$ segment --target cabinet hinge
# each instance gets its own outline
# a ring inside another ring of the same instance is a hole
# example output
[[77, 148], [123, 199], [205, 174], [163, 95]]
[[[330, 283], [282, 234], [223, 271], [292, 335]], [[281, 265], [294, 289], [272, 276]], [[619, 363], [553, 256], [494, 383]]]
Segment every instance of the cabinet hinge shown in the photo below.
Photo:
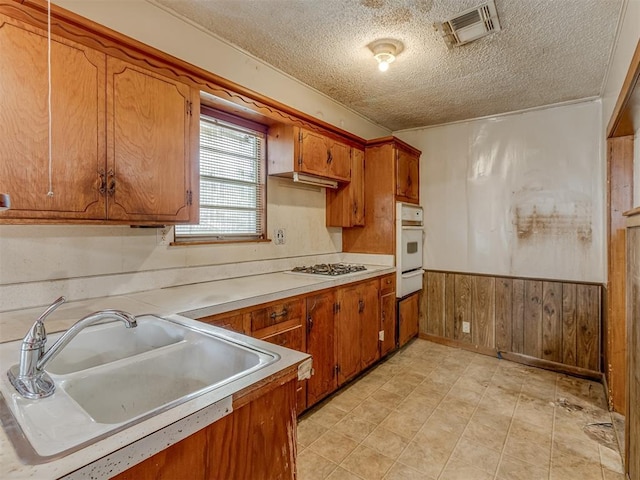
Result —
[[186, 201], [187, 205], [192, 205], [193, 199], [193, 195], [191, 190], [187, 190], [186, 193]]
[[188, 115], [191, 116], [192, 116], [192, 102], [188, 100], [186, 100], [186, 110]]
[[340, 303], [336, 302], [335, 304], [334, 302], [334, 315], [340, 312]]
[[334, 369], [335, 371], [335, 375], [338, 375], [340, 371], [340, 366], [337, 364], [336, 364]]

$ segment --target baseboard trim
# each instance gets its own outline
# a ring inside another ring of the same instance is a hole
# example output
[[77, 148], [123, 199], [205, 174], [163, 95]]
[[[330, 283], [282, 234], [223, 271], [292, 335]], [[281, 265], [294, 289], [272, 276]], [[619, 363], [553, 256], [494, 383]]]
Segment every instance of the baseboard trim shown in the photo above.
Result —
[[440, 344], [499, 358], [526, 365], [541, 368], [559, 373], [566, 374], [595, 381], [602, 383], [606, 386], [604, 375], [600, 372], [590, 370], [579, 367], [567, 365], [522, 354], [511, 352], [500, 351], [494, 348], [472, 344], [424, 333], [420, 333], [419, 338]]

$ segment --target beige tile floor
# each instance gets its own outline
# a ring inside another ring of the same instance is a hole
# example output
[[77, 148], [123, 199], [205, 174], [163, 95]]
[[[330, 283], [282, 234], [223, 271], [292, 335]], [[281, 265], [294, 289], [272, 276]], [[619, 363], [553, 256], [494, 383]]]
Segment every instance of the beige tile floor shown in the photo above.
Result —
[[[415, 479], [448, 480], [540, 480], [623, 480], [621, 459], [615, 434], [610, 427], [611, 415], [607, 412], [603, 385], [421, 340], [414, 340], [407, 346], [301, 417], [298, 427], [298, 480], [305, 480], [411, 480]], [[602, 435], [587, 435], [593, 431]]]

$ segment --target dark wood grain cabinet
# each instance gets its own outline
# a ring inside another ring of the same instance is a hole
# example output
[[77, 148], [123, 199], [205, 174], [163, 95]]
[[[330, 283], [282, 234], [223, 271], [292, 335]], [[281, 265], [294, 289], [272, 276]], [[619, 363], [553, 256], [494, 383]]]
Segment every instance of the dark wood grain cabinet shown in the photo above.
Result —
[[273, 175], [290, 176], [294, 172], [302, 173], [335, 180], [342, 182], [349, 182], [351, 178], [350, 147], [346, 144], [321, 133], [296, 126], [279, 124], [272, 126], [269, 130], [268, 138], [269, 150], [268, 154], [269, 174]]
[[198, 220], [198, 170], [199, 92], [191, 86], [69, 39], [52, 34], [51, 51], [51, 136], [49, 140], [47, 41], [46, 23], [41, 26], [37, 17], [15, 11], [28, 22], [0, 14], [0, 125], [3, 138], [0, 144], [0, 191], [11, 194], [12, 208], [0, 213], [0, 220], [24, 223], [52, 222], [102, 222], [148, 224], [189, 222]]
[[334, 290], [329, 290], [306, 298], [307, 352], [313, 357], [313, 373], [307, 384], [307, 405], [311, 406], [337, 389], [336, 370], [335, 343], [335, 312], [336, 306]]
[[356, 148], [351, 148], [351, 181], [347, 184], [342, 184], [336, 189], [327, 189], [326, 194], [326, 225], [334, 227], [345, 227], [364, 226], [365, 222], [365, 202], [364, 193], [365, 189], [364, 176], [364, 151]]
[[402, 299], [398, 303], [398, 341], [400, 348], [404, 345], [412, 338], [418, 335], [419, 327], [419, 299], [420, 293], [418, 292]]
[[379, 358], [379, 279], [339, 288], [337, 292], [338, 311], [336, 317], [336, 353], [338, 368], [338, 385], [342, 385]]

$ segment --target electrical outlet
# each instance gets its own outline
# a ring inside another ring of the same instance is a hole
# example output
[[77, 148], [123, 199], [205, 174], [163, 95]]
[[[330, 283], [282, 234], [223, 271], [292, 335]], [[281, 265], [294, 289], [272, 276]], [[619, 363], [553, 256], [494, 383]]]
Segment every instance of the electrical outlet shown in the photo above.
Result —
[[166, 226], [167, 227], [157, 228], [156, 231], [156, 242], [157, 246], [168, 246], [170, 243], [170, 233], [172, 227]]
[[274, 243], [277, 245], [284, 245], [286, 242], [286, 230], [283, 228], [278, 228], [274, 230]]
[[462, 324], [462, 332], [465, 333], [470, 333], [470, 322], [467, 322], [463, 321]]

